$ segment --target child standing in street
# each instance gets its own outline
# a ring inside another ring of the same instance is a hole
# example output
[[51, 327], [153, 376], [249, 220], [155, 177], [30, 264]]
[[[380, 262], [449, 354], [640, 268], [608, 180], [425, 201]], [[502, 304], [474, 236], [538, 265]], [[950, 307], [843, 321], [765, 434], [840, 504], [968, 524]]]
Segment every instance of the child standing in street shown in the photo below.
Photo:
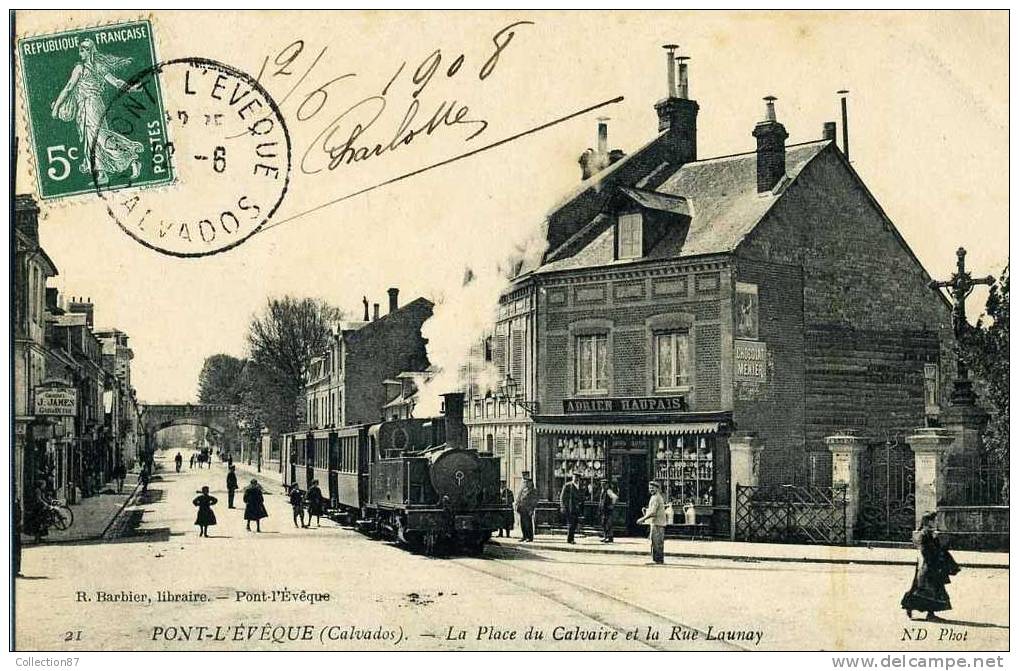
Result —
[[208, 537], [208, 527], [216, 524], [216, 518], [212, 508], [218, 501], [215, 497], [209, 495], [209, 487], [204, 485], [199, 493], [200, 495], [193, 500], [193, 504], [198, 507], [198, 511], [195, 523], [200, 529], [200, 537]]

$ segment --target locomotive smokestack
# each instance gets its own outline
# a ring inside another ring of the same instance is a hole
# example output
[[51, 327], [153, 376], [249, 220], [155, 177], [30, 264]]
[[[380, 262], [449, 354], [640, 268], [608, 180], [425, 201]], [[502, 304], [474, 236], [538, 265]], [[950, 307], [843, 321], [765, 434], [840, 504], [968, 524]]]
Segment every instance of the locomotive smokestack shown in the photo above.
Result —
[[445, 430], [446, 442], [449, 447], [456, 448], [466, 448], [466, 428], [463, 417], [464, 411], [464, 392], [452, 392], [441, 395], [443, 396]]

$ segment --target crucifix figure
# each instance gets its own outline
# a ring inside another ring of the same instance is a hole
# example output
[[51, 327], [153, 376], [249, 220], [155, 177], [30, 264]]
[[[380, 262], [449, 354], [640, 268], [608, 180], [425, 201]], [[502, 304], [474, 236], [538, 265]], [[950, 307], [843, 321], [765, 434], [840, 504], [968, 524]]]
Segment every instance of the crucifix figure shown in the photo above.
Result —
[[[975, 287], [979, 285], [994, 285], [995, 279], [991, 276], [973, 278], [965, 267], [966, 250], [961, 247], [957, 250], [957, 270], [949, 281], [933, 281], [928, 285], [933, 289], [948, 289], [953, 301], [953, 328], [957, 343], [960, 343], [968, 324], [966, 316], [965, 301]], [[968, 373], [968, 369], [961, 355], [957, 359], [957, 376], [954, 382], [951, 399], [952, 405], [973, 404], [975, 399]]]

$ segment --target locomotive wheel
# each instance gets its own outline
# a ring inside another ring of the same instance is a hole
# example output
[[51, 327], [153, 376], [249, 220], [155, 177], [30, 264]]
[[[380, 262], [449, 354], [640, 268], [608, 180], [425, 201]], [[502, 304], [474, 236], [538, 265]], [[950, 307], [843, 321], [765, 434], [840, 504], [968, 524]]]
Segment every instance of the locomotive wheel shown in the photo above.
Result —
[[476, 537], [469, 537], [464, 540], [464, 546], [469, 554], [473, 556], [480, 556], [484, 554], [484, 549], [486, 538], [483, 534]]

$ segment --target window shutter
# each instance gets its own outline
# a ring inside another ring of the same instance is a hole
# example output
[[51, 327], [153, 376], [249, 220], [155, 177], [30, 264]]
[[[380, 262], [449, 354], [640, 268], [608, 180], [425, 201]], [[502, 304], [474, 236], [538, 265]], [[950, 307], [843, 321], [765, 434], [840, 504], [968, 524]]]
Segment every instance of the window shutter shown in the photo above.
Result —
[[511, 359], [510, 374], [521, 386], [523, 390], [524, 369], [524, 338], [525, 334], [523, 330], [513, 330], [511, 336]]
[[506, 336], [503, 334], [497, 334], [494, 340], [494, 358], [500, 379], [506, 378]]

